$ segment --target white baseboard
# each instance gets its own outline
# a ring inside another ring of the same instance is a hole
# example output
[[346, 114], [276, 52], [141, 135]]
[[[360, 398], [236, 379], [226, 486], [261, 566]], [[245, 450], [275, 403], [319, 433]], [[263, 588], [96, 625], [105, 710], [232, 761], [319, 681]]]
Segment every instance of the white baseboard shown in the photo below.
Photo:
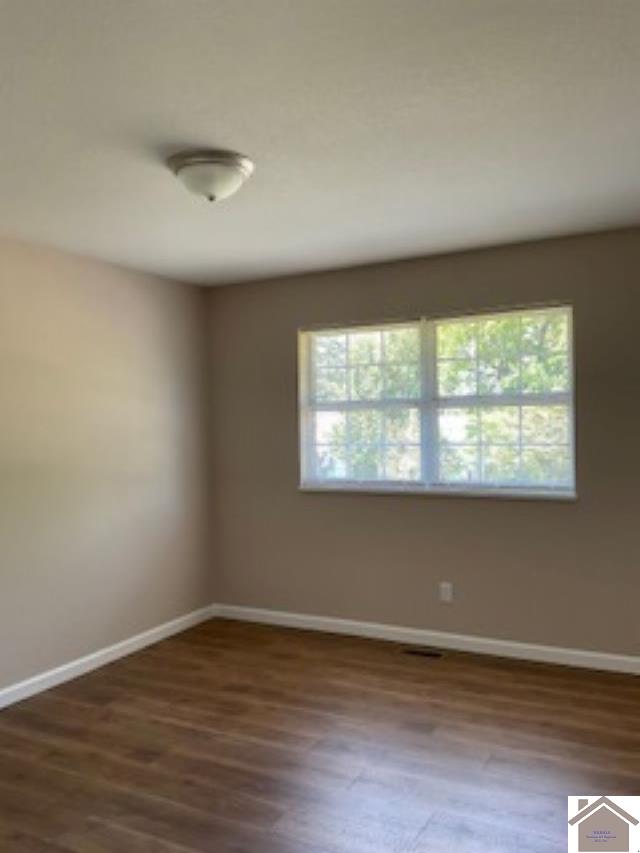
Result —
[[4, 688], [0, 688], [0, 709], [73, 679], [203, 622], [216, 617], [393, 641], [406, 644], [423, 645], [535, 661], [640, 675], [640, 657], [586, 650], [524, 643], [423, 629], [313, 615], [221, 604], [212, 604], [60, 666]]
[[217, 608], [211, 605], [189, 613], [136, 635], [125, 640], [19, 682], [0, 689], [0, 709], [56, 686], [133, 653], [213, 617]]
[[409, 644], [432, 646], [441, 648], [549, 663], [634, 674], [640, 674], [640, 657], [580, 649], [541, 645], [415, 628], [313, 615], [254, 608], [223, 604], [213, 606], [214, 614], [218, 617], [334, 633], [373, 638]]

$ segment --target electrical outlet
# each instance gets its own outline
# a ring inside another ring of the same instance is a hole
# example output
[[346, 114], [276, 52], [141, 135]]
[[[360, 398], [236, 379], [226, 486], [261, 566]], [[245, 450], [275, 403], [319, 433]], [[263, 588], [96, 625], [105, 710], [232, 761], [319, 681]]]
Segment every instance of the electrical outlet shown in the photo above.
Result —
[[453, 603], [454, 596], [453, 583], [448, 581], [441, 581], [439, 585], [439, 595], [441, 603], [449, 604]]

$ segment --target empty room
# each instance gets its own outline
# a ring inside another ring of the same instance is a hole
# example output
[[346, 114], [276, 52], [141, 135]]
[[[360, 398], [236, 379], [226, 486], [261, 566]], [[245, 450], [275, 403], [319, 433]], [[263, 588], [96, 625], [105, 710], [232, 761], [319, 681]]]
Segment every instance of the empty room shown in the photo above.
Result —
[[0, 0], [0, 853], [575, 853], [640, 849], [640, 0]]

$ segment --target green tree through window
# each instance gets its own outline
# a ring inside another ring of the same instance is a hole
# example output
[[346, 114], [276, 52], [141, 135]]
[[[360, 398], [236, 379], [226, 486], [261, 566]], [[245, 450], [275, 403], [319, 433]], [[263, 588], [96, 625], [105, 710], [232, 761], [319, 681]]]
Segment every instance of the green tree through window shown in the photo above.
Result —
[[477, 488], [571, 492], [574, 484], [571, 311], [565, 307], [425, 321], [302, 333], [301, 395], [303, 484], [345, 484], [416, 489]]

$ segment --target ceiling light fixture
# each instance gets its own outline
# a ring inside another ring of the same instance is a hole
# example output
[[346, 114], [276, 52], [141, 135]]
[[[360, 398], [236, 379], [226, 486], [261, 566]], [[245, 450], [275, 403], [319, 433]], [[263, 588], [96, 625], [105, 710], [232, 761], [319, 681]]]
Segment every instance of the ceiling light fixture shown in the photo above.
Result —
[[234, 152], [222, 150], [195, 150], [179, 152], [173, 155], [166, 161], [169, 167], [188, 190], [197, 195], [203, 196], [211, 202], [222, 200], [234, 194], [252, 174], [254, 170], [254, 164], [248, 157]]

